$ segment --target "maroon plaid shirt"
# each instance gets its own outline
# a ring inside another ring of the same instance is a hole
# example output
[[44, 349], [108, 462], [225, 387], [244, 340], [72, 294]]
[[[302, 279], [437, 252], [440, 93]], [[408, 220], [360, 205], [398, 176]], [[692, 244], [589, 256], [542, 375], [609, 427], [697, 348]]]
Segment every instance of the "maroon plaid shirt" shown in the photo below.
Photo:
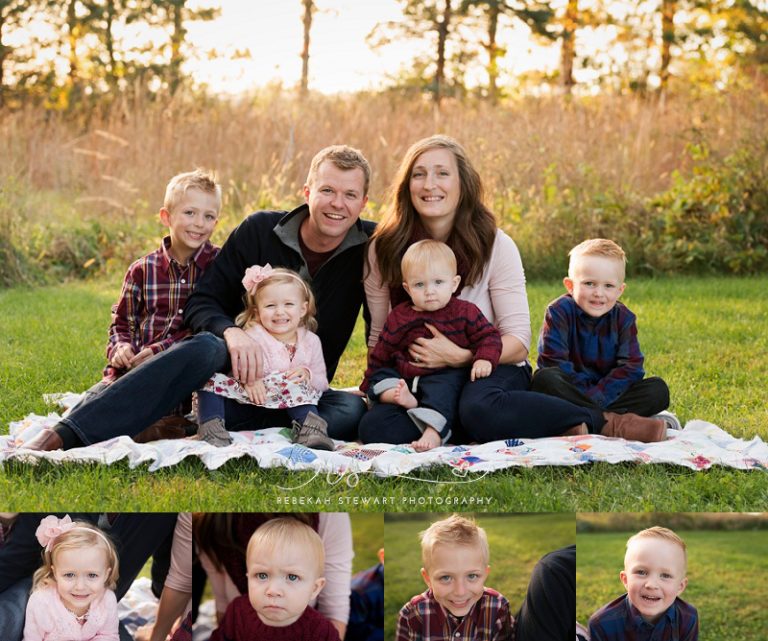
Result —
[[[136, 353], [149, 346], [155, 354], [165, 350], [189, 334], [189, 330], [183, 327], [183, 308], [194, 286], [220, 250], [207, 241], [184, 266], [169, 255], [170, 237], [166, 236], [158, 249], [132, 263], [125, 276], [119, 300], [112, 308], [112, 323], [109, 329], [109, 341], [107, 347], [107, 360], [111, 358], [118, 344], [129, 343]], [[108, 365], [104, 371], [104, 382], [110, 382], [125, 373]]]
[[514, 622], [507, 599], [495, 590], [486, 587], [482, 596], [466, 616], [458, 618], [446, 611], [434, 598], [431, 589], [411, 599], [400, 611], [397, 627], [396, 641], [514, 641]]

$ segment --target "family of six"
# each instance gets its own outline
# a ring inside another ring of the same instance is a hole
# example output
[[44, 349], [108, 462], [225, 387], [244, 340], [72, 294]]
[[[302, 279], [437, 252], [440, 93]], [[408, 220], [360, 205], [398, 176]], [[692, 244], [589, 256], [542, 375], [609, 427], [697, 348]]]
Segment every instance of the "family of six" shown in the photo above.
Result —
[[[461, 442], [593, 433], [650, 442], [663, 439], [674, 418], [657, 416], [669, 403], [668, 388], [658, 377], [645, 380], [634, 315], [617, 300], [624, 288], [624, 254], [610, 241], [588, 241], [572, 250], [565, 295], [548, 307], [539, 347], [539, 371], [534, 378], [528, 359], [531, 330], [522, 260], [514, 241], [497, 226], [492, 212], [484, 205], [482, 182], [462, 147], [452, 139], [438, 134], [415, 143], [406, 153], [396, 177], [391, 200], [378, 226], [359, 217], [367, 202], [371, 171], [360, 151], [343, 145], [324, 148], [312, 161], [303, 191], [306, 203], [292, 211], [260, 211], [246, 218], [230, 235], [219, 252], [208, 242], [220, 212], [220, 188], [202, 171], [173, 178], [159, 216], [170, 232], [159, 250], [131, 265], [118, 305], [113, 310], [107, 377], [68, 416], [24, 445], [37, 450], [68, 449], [126, 434], [140, 440], [177, 435], [184, 419], [175, 417], [198, 389], [200, 437], [218, 446], [230, 443], [229, 431], [293, 425], [293, 440], [313, 448], [333, 449], [333, 439], [412, 444], [420, 452], [452, 439]], [[369, 410], [362, 396], [328, 388], [362, 307], [368, 331], [369, 363], [361, 388], [371, 401]]]

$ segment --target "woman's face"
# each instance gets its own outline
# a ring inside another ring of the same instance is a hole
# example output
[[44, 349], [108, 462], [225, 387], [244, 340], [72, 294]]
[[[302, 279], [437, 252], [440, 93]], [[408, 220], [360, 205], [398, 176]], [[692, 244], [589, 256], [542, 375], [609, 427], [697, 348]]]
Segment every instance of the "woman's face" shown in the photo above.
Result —
[[459, 174], [455, 156], [450, 150], [442, 148], [436, 148], [423, 152], [415, 161], [410, 178], [410, 195], [414, 208], [423, 219], [436, 222], [440, 219], [445, 219], [451, 222], [455, 216], [461, 193]]

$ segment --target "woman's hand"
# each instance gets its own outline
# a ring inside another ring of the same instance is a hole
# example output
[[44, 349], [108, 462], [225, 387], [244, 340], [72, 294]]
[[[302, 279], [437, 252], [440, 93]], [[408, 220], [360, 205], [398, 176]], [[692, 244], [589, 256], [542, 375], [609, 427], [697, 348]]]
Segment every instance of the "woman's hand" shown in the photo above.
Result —
[[110, 365], [115, 368], [120, 369], [129, 369], [131, 360], [135, 357], [135, 354], [132, 346], [128, 343], [119, 343], [115, 349], [110, 360]]
[[425, 326], [430, 332], [433, 338], [419, 338], [408, 348], [412, 364], [423, 368], [434, 369], [449, 367], [462, 367], [467, 365], [471, 362], [473, 354], [470, 350], [459, 347], [433, 326], [425, 322]]

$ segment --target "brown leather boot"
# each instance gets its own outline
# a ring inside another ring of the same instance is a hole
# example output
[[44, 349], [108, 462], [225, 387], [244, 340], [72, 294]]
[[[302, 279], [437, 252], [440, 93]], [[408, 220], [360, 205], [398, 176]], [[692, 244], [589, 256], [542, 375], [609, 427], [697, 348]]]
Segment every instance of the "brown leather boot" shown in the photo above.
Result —
[[48, 428], [45, 428], [29, 441], [21, 445], [22, 448], [38, 451], [53, 451], [63, 449], [63, 441], [60, 435], [52, 429]]
[[145, 443], [165, 439], [178, 439], [183, 438], [187, 435], [185, 427], [195, 425], [184, 417], [175, 415], [171, 416], [163, 417], [138, 434], [131, 438], [137, 443]]
[[582, 423], [573, 427], [562, 433], [561, 436], [581, 436], [586, 435], [589, 433], [587, 425], [584, 423]]
[[642, 417], [631, 413], [620, 414], [609, 412], [603, 412], [606, 422], [601, 431], [601, 435], [620, 438], [648, 443], [666, 440], [666, 423], [662, 420]]

